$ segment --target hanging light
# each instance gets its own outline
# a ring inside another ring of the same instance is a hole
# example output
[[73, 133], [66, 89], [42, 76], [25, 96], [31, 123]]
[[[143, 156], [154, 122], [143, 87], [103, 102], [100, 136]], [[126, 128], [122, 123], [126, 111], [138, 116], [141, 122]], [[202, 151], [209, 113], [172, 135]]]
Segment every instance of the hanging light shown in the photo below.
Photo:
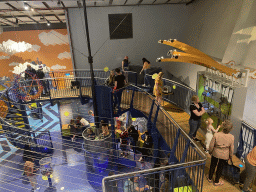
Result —
[[19, 22], [17, 18], [16, 19], [16, 24], [20, 23]]
[[24, 4], [24, 6], [25, 10], [29, 10], [29, 6], [26, 4]]
[[57, 2], [57, 6], [60, 6], [61, 5], [61, 1], [59, 0]]

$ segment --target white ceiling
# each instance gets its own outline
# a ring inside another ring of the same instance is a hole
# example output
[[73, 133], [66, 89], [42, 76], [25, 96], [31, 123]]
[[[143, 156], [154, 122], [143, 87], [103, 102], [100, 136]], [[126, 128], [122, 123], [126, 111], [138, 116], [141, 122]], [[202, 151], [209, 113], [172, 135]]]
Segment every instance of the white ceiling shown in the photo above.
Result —
[[[75, 8], [80, 5], [78, 4], [83, 5], [82, 0], [43, 0], [45, 1], [40, 0], [20, 1], [22, 0], [0, 1], [0, 26], [3, 27], [18, 26], [17, 23], [20, 25], [23, 24], [39, 24], [48, 22], [53, 23], [66, 23], [65, 16], [65, 8]], [[192, 2], [194, 0], [86, 0], [86, 6], [91, 7], [100, 7], [123, 6], [146, 5], [169, 4], [173, 4], [184, 3], [184, 4]], [[24, 9], [26, 4], [29, 8], [28, 10]]]

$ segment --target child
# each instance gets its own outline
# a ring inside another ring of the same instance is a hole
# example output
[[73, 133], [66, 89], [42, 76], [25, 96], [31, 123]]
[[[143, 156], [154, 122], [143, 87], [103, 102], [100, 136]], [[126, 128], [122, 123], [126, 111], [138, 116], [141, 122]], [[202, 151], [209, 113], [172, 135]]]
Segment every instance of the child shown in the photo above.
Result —
[[122, 131], [121, 135], [120, 136], [121, 140], [121, 144], [120, 147], [122, 151], [121, 155], [124, 157], [127, 157], [128, 155], [127, 151], [128, 139], [128, 132], [125, 127], [121, 127]]
[[88, 127], [90, 128], [87, 128], [87, 133], [88, 135], [87, 136], [88, 138], [93, 140], [94, 138], [95, 140], [95, 134], [92, 129], [93, 128]]
[[205, 142], [206, 148], [206, 152], [207, 154], [209, 150], [209, 146], [211, 141], [213, 137], [213, 134], [218, 132], [218, 131], [220, 127], [219, 125], [218, 128], [215, 130], [212, 124], [213, 124], [213, 121], [210, 117], [206, 119], [206, 122], [205, 120], [207, 130]]

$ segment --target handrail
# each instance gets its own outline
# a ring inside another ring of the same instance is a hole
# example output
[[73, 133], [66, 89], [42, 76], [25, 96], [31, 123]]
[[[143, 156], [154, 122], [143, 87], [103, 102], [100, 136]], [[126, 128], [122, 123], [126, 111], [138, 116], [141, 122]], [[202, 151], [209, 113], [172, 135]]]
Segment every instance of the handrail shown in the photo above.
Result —
[[[128, 177], [128, 176], [136, 174], [148, 173], [148, 172], [164, 170], [171, 168], [179, 167], [184, 166], [188, 166], [192, 164], [200, 165], [200, 163], [205, 164], [206, 159], [206, 155], [199, 148], [195, 143], [186, 133], [179, 125], [171, 116], [162, 106], [159, 106], [161, 110], [162, 111], [163, 111], [165, 116], [173, 123], [175, 129], [180, 130], [181, 130], [182, 135], [186, 137], [184, 138], [187, 139], [196, 150], [194, 151], [198, 152], [201, 159], [199, 160], [195, 160], [191, 162], [181, 163], [179, 163], [158, 168], [150, 169], [141, 171], [137, 171], [129, 173], [121, 174], [116, 175], [103, 178], [102, 182], [103, 188], [104, 190], [104, 183], [106, 179], [111, 179], [124, 176]], [[71, 77], [68, 76], [64, 77], [45, 78], [42, 80], [51, 80], [66, 79], [71, 80], [69, 79], [80, 80], [85, 80], [89, 78], [90, 77]], [[133, 87], [133, 90], [136, 90], [141, 92], [146, 95], [151, 99], [154, 100], [154, 97], [149, 93], [137, 86], [131, 84], [128, 86]], [[7, 126], [18, 128], [10, 124], [1, 117], [0, 116], [0, 120], [7, 124]], [[105, 78], [97, 77], [94, 79], [105, 80]], [[28, 130], [26, 130], [27, 132], [32, 133], [39, 133]], [[179, 83], [175, 82], [173, 83], [177, 84]], [[64, 96], [65, 98], [65, 95], [61, 96], [63, 97]]]
[[247, 121], [242, 120], [242, 124], [243, 124], [251, 128], [256, 130], [256, 127], [253, 126], [246, 122]]
[[105, 180], [108, 179], [112, 179], [125, 176], [126, 177], [137, 175], [145, 173], [158, 171], [174, 168], [183, 166], [187, 166], [193, 164], [202, 162], [202, 163], [206, 160], [198, 160], [196, 161], [184, 163], [175, 164], [161, 167], [149, 169], [147, 169], [139, 171], [130, 172], [116, 175], [108, 176], [103, 178], [102, 183], [103, 192], [105, 192]]
[[[204, 157], [206, 161], [207, 156], [206, 158], [206, 156], [196, 144], [188, 135], [180, 126], [172, 117], [162, 106], [159, 106], [160, 109], [164, 112], [165, 112], [165, 113], [171, 121], [175, 124], [176, 128], [180, 129], [182, 132], [190, 141], [200, 152], [203, 158]], [[131, 85], [132, 86], [136, 88], [136, 89], [140, 89], [140, 90], [148, 95], [153, 99], [154, 99], [153, 95], [152, 95], [149, 93], [138, 87], [137, 86]]]

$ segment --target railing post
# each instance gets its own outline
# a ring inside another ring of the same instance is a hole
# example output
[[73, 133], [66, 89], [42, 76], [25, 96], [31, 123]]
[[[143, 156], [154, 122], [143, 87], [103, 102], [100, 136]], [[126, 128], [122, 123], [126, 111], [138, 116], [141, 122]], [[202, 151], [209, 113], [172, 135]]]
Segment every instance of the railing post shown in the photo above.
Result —
[[184, 150], [183, 153], [180, 163], [184, 163], [186, 158], [188, 149], [190, 144], [190, 141], [188, 140]]
[[148, 122], [149, 120], [151, 123], [151, 119], [152, 115], [155, 102], [153, 99], [150, 111], [148, 118]]
[[135, 88], [133, 88], [132, 98], [131, 101], [130, 105], [130, 109], [133, 109], [133, 104], [135, 91]]
[[155, 115], [155, 116], [153, 124], [156, 128], [156, 125], [158, 114], [160, 108], [158, 104], [157, 109]]
[[180, 130], [179, 128], [176, 134], [175, 140], [173, 146], [171, 150], [171, 154], [169, 159], [169, 163], [172, 164], [176, 162], [174, 162], [174, 158], [173, 158], [175, 153], [177, 144], [178, 144], [178, 140], [180, 135]]

